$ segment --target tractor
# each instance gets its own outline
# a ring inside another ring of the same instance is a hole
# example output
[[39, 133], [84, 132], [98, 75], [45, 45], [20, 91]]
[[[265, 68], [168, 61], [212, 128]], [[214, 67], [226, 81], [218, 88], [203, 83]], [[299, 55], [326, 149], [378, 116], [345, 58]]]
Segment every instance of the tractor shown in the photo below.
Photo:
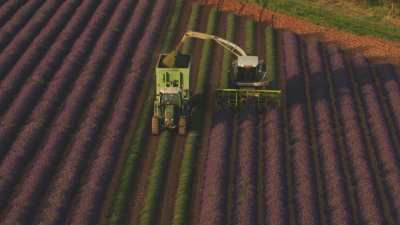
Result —
[[230, 87], [227, 89], [216, 89], [216, 103], [218, 108], [227, 108], [240, 109], [249, 105], [255, 105], [256, 108], [262, 110], [269, 106], [280, 104], [281, 90], [277, 89], [273, 89], [269, 87], [270, 76], [266, 71], [265, 64], [256, 56], [248, 56], [245, 51], [235, 44], [217, 36], [193, 31], [186, 32], [177, 46], [173, 51], [167, 54], [161, 54], [158, 61], [156, 69], [156, 88], [154, 106], [154, 111], [152, 121], [152, 133], [157, 136], [162, 129], [175, 129], [177, 126], [179, 134], [186, 135], [188, 128], [188, 120], [191, 110], [190, 73], [191, 61], [190, 55], [181, 54], [179, 50], [188, 38], [195, 38], [205, 40], [213, 40], [238, 58], [233, 61], [230, 73]]
[[163, 62], [167, 54], [161, 54], [156, 68], [156, 92], [154, 103], [154, 111], [152, 119], [152, 132], [154, 135], [158, 135], [162, 129], [173, 129], [177, 127], [180, 135], [185, 135], [187, 131], [187, 122], [190, 111], [191, 111], [190, 104], [191, 93], [190, 92], [190, 76], [189, 76], [191, 64], [190, 63], [190, 55], [180, 55], [179, 60], [176, 61], [173, 68], [166, 66]]

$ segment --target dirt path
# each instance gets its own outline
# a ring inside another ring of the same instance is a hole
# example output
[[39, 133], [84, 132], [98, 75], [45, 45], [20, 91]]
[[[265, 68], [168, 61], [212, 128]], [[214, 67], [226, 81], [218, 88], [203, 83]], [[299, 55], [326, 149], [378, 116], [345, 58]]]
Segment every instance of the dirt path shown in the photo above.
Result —
[[291, 16], [276, 12], [269, 11], [264, 9], [259, 6], [252, 4], [248, 4], [244, 5], [235, 0], [226, 0], [222, 1], [216, 0], [206, 0], [201, 2], [214, 5], [220, 5], [220, 8], [225, 11], [231, 11], [245, 15], [250, 16], [256, 20], [260, 20], [268, 24], [272, 24], [272, 17], [274, 27], [278, 29], [285, 29], [296, 32], [301, 35], [313, 36], [317, 37], [326, 43], [335, 43], [342, 48], [351, 52], [360, 52], [369, 58], [386, 59], [398, 66], [400, 65], [400, 42], [390, 41], [368, 36], [360, 36], [347, 32], [339, 31], [336, 29], [322, 26]]

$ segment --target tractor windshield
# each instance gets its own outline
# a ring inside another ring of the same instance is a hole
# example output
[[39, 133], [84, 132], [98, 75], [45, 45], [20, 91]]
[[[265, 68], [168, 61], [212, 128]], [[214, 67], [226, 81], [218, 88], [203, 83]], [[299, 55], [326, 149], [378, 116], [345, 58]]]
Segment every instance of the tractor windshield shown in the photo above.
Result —
[[179, 105], [180, 103], [180, 98], [178, 93], [169, 93], [167, 94], [162, 94], [161, 97], [161, 103], [164, 105]]
[[257, 67], [238, 67], [238, 82], [257, 82], [257, 76], [256, 78], [257, 72]]

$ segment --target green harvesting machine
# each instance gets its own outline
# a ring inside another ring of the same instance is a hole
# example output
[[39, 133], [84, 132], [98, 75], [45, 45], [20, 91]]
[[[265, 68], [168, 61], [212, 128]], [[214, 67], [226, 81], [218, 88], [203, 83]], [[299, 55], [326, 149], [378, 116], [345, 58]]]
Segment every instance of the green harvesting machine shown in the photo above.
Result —
[[195, 38], [205, 40], [213, 40], [236, 56], [238, 58], [233, 61], [229, 76], [229, 89], [216, 89], [216, 100], [217, 108], [231, 108], [235, 110], [250, 106], [262, 111], [267, 107], [279, 106], [281, 99], [281, 90], [269, 87], [270, 79], [271, 76], [266, 72], [265, 64], [256, 56], [250, 56], [246, 55], [245, 51], [235, 44], [226, 40], [216, 36], [198, 32], [187, 31], [175, 49], [171, 52], [167, 54], [161, 54], [158, 61], [156, 69], [156, 88], [154, 106], [154, 111], [152, 121], [152, 133], [157, 136], [162, 129], [173, 129], [177, 127], [180, 135], [186, 135], [188, 128], [188, 117], [190, 116], [191, 108], [190, 73], [191, 61], [190, 55], [181, 54], [179, 50], [186, 40], [190, 38]]
[[217, 108], [223, 109], [228, 108], [236, 110], [237, 109], [241, 109], [245, 107], [253, 107], [262, 112], [266, 107], [279, 106], [281, 99], [281, 90], [269, 87], [270, 77], [266, 71], [266, 67], [262, 60], [259, 60], [258, 56], [248, 56], [243, 54], [237, 56], [237, 59], [233, 61], [229, 74], [229, 88], [225, 89], [216, 89], [216, 102]]
[[174, 63], [173, 67], [169, 67], [163, 63], [167, 54], [161, 54], [156, 68], [156, 88], [154, 106], [154, 111], [152, 119], [152, 132], [154, 135], [158, 135], [161, 129], [173, 129], [177, 127], [180, 135], [185, 135], [187, 131], [187, 122], [190, 111], [190, 74], [189, 76], [191, 66], [190, 61], [190, 55], [179, 55], [179, 59]]

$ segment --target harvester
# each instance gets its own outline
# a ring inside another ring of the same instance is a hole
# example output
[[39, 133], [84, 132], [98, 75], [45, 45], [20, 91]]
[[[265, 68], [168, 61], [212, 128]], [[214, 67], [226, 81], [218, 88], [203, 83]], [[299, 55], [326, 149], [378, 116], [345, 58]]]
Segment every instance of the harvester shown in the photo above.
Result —
[[229, 89], [216, 89], [216, 104], [218, 108], [226, 108], [239, 109], [251, 105], [262, 111], [266, 107], [280, 104], [281, 90], [268, 88], [272, 73], [267, 75], [265, 63], [256, 56], [248, 56], [244, 50], [235, 44], [217, 36], [193, 31], [186, 32], [177, 46], [172, 52], [160, 55], [156, 69], [156, 96], [154, 104], [154, 112], [152, 120], [152, 133], [155, 135], [159, 134], [161, 129], [173, 129], [178, 127], [179, 134], [184, 135], [187, 133], [188, 125], [188, 120], [191, 110], [190, 71], [191, 64], [190, 59], [190, 55], [181, 54], [179, 50], [184, 43], [190, 38], [195, 38], [205, 40], [212, 40], [219, 44], [237, 57], [233, 62], [229, 75]]

